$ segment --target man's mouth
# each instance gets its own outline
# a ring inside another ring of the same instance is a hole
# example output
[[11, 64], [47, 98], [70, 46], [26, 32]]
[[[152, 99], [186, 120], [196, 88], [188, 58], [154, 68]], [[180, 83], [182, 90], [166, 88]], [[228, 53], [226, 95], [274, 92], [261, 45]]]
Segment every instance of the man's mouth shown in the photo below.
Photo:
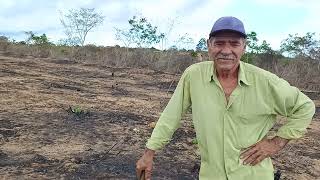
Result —
[[217, 58], [217, 60], [220, 60], [231, 61], [235, 59], [227, 58]]

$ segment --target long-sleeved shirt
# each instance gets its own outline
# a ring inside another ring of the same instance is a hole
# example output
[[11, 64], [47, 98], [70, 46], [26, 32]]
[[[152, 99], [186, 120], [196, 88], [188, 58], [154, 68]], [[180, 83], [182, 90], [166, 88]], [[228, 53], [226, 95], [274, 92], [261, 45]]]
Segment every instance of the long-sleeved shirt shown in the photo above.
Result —
[[287, 117], [287, 122], [277, 131], [276, 135], [283, 138], [290, 139], [300, 138], [305, 132], [315, 112], [315, 105], [308, 97], [284, 80], [269, 72], [252, 65], [240, 61], [238, 77], [238, 85], [229, 97], [229, 101], [227, 103], [223, 89], [216, 75], [213, 61], [207, 61], [191, 65], [185, 70], [177, 86], [175, 91], [165, 109], [161, 115], [152, 134], [147, 143], [147, 148], [154, 150], [158, 150], [164, 147], [170, 140], [173, 134], [180, 124], [181, 117], [191, 105], [192, 111], [192, 117], [198, 143], [201, 159], [201, 164], [199, 176], [199, 180], [273, 180], [273, 167], [271, 159], [267, 158], [255, 166], [243, 165], [240, 155], [243, 150], [263, 139], [276, 121], [276, 116], [281, 115]]

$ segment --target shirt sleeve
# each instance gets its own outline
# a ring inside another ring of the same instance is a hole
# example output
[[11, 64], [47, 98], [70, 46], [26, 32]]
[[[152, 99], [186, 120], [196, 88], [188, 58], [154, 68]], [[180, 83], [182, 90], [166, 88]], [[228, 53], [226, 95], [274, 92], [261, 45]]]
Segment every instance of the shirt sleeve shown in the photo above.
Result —
[[160, 117], [146, 145], [147, 149], [157, 150], [161, 149], [170, 141], [172, 136], [175, 131], [180, 125], [181, 118], [183, 114], [187, 111], [191, 104], [190, 91], [190, 84], [189, 79], [188, 68], [183, 74], [180, 79], [174, 93]]
[[277, 77], [275, 80], [269, 81], [270, 89], [271, 96], [270, 96], [273, 101], [273, 110], [275, 114], [281, 115], [287, 117], [287, 122], [281, 127], [279, 129], [276, 135], [283, 138], [288, 139], [296, 139], [302, 137], [306, 133], [306, 129], [311, 122], [313, 116], [315, 112], [315, 105], [311, 99], [301, 92], [297, 87], [291, 86], [288, 82], [283, 79]]

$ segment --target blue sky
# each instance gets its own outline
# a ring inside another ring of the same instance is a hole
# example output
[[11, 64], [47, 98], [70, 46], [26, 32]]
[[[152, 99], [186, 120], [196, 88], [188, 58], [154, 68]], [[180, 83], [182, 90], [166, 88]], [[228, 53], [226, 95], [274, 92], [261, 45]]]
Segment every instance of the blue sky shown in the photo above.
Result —
[[26, 31], [33, 31], [40, 34], [46, 33], [50, 40], [55, 42], [64, 37], [63, 30], [59, 20], [60, 12], [66, 12], [70, 9], [85, 8], [94, 8], [105, 16], [105, 20], [103, 25], [98, 27], [88, 34], [86, 43], [109, 46], [118, 44], [123, 45], [115, 39], [114, 27], [122, 29], [129, 28], [128, 21], [132, 16], [137, 15], [146, 17], [153, 25], [158, 26], [160, 31], [168, 34], [168, 40], [165, 45], [169, 47], [174, 44], [182, 36], [186, 34], [194, 40], [194, 44], [189, 44], [193, 48], [202, 36], [206, 38], [215, 20], [222, 16], [233, 16], [237, 17], [243, 21], [247, 32], [254, 31], [258, 34], [258, 39], [267, 41], [275, 49], [279, 49], [281, 40], [285, 39], [288, 35], [297, 33], [303, 35], [308, 32], [316, 32], [318, 36], [320, 32], [320, 0], [223, 0], [160, 0], [76, 0], [13, 0], [0, 0], [0, 35], [5, 35], [17, 40], [24, 40], [26, 37], [23, 32]]

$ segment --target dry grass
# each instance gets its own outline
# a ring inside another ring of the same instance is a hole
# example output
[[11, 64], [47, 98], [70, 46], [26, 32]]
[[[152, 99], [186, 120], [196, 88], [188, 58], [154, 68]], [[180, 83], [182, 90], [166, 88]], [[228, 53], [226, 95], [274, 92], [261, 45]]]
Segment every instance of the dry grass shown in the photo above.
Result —
[[[172, 95], [172, 91], [168, 92], [169, 87], [175, 89], [180, 76], [170, 73], [164, 73], [144, 68], [123, 68], [111, 67], [104, 63], [76, 62], [54, 58], [41, 58], [29, 57], [17, 58], [4, 56], [0, 54], [0, 96], [1, 100], [0, 109], [0, 179], [129, 179], [135, 179], [134, 165], [145, 148], [145, 143], [152, 131], [152, 123], [156, 121]], [[181, 122], [182, 127], [176, 131], [170, 144], [157, 153], [153, 174], [154, 179], [197, 179], [200, 158], [196, 146], [193, 142], [195, 135], [192, 125], [191, 114], [188, 113]], [[288, 145], [285, 150], [274, 157], [275, 169], [281, 170], [282, 174], [281, 179], [287, 180], [298, 179], [317, 179], [320, 174], [319, 164], [320, 160], [320, 123], [319, 119], [320, 111], [317, 109], [317, 114], [311, 124], [305, 137]], [[69, 107], [79, 107], [89, 113], [78, 115], [69, 111]], [[314, 93], [311, 97], [319, 107], [320, 93]], [[273, 133], [285, 122], [281, 119], [272, 132]]]
[[320, 60], [316, 61], [317, 60], [301, 59], [302, 58], [296, 59], [286, 59], [282, 57], [278, 57], [267, 55], [263, 55], [256, 58], [256, 65], [262, 68], [272, 72], [276, 74], [280, 77], [286, 80], [291, 84], [305, 90], [320, 91]]
[[[51, 46], [34, 46], [18, 44], [12, 44], [5, 42], [0, 42], [0, 51], [3, 51], [5, 55], [21, 58], [31, 56], [45, 58], [53, 58], [63, 60], [67, 60], [79, 62], [84, 62], [96, 64], [104, 64], [110, 67], [123, 67], [146, 68], [158, 71], [161, 71], [173, 73], [181, 73], [191, 64], [208, 59], [206, 52], [194, 53], [191, 51], [162, 51], [155, 49], [129, 48], [121, 47], [102, 47], [91, 45], [87, 45], [83, 47]], [[254, 61], [256, 65], [274, 73], [287, 80], [293, 85], [306, 90], [320, 91], [320, 61], [313, 61], [305, 59], [299, 59], [289, 60], [282, 57], [265, 54], [255, 57]]]

